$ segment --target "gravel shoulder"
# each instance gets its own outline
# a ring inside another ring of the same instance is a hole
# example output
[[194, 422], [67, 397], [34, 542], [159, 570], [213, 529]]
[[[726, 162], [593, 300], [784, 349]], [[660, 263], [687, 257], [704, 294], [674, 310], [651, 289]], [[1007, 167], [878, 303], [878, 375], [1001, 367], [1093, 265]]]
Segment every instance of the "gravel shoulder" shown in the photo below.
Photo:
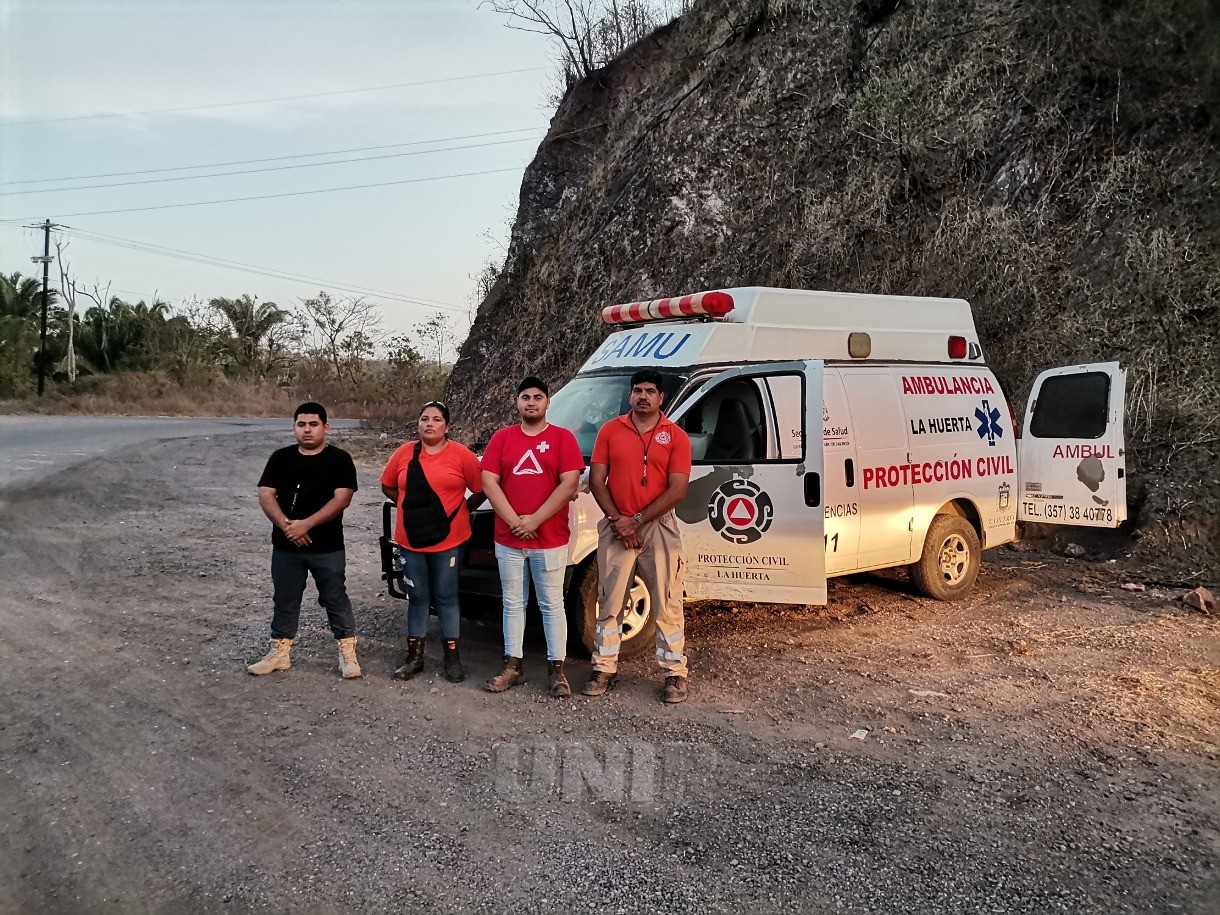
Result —
[[[439, 641], [430, 642], [425, 676], [404, 685], [389, 679], [404, 647], [403, 604], [384, 595], [377, 562], [378, 463], [360, 461], [361, 489], [346, 517], [350, 591], [356, 606], [364, 680], [339, 681], [335, 647], [310, 591], [291, 671], [255, 679], [243, 667], [264, 649], [270, 614], [269, 535], [253, 494], [259, 470], [283, 436], [243, 433], [212, 439], [175, 440], [116, 453], [0, 498], [0, 772], [0, 910], [16, 912], [372, 911], [487, 912], [1220, 912], [1220, 623], [1173, 602], [1183, 589], [1119, 590], [1140, 571], [1125, 563], [1076, 561], [1033, 551], [992, 550], [971, 599], [945, 605], [914, 597], [900, 574], [834, 580], [828, 608], [698, 605], [689, 616], [693, 697], [672, 709], [655, 701], [660, 677], [649, 659], [632, 660], [607, 698], [558, 702], [544, 696], [545, 667], [537, 633], [527, 647], [528, 684], [498, 696], [480, 688], [500, 660], [498, 621], [464, 623], [468, 681], [454, 686], [439, 676]], [[574, 683], [582, 681], [588, 665], [574, 661]]]

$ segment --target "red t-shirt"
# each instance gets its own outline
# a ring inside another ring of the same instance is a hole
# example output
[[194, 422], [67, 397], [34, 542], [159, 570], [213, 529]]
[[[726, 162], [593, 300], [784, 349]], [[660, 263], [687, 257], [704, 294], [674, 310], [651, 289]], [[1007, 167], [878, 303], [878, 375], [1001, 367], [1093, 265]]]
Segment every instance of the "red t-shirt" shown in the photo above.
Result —
[[[457, 511], [451, 521], [449, 536], [439, 544], [414, 550], [420, 552], [439, 552], [451, 549], [465, 542], [471, 535], [470, 514], [464, 503], [467, 489], [476, 493], [483, 492], [478, 459], [466, 446], [450, 440], [442, 450], [432, 455], [421, 448], [420, 459], [426, 479], [438, 496], [447, 514]], [[403, 526], [402, 503], [406, 490], [407, 470], [417, 443], [412, 441], [399, 447], [390, 458], [380, 478], [382, 485], [398, 489], [398, 500], [395, 526], [395, 542], [404, 548], [412, 549]]]
[[590, 463], [608, 465], [607, 485], [618, 510], [627, 515], [634, 515], [656, 500], [668, 487], [669, 473], [690, 474], [692, 465], [691, 444], [686, 432], [672, 422], [662, 413], [652, 431], [641, 434], [633, 424], [631, 413], [616, 417], [606, 422], [599, 431]]
[[[488, 442], [482, 457], [482, 470], [498, 475], [500, 485], [510, 505], [520, 515], [530, 514], [542, 506], [558, 486], [560, 473], [584, 470], [584, 461], [575, 437], [568, 429], [550, 424], [536, 436], [527, 435], [518, 425], [498, 429]], [[494, 540], [502, 545], [518, 549], [548, 549], [567, 545], [570, 537], [569, 507], [565, 505], [538, 528], [536, 540], [522, 540], [514, 536], [506, 522], [496, 514]]]

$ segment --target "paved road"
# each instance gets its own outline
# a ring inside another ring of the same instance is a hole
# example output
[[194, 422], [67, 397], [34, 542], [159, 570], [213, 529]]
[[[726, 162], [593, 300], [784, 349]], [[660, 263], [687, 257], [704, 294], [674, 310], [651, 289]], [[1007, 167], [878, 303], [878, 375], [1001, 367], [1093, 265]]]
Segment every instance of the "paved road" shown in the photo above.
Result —
[[[281, 432], [282, 444], [291, 444], [290, 422], [286, 419], [244, 418], [96, 417], [92, 416], [0, 416], [0, 490], [32, 484], [103, 453], [149, 441], [197, 436], [206, 437], [245, 432]], [[355, 425], [353, 421], [337, 421], [334, 426], [338, 428]]]

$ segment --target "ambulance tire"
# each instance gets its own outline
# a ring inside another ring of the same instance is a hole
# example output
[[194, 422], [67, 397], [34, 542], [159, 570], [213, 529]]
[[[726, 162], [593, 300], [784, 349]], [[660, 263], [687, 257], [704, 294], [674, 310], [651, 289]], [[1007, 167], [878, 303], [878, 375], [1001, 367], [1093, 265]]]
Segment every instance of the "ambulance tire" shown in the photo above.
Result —
[[946, 601], [959, 600], [969, 593], [976, 581], [980, 566], [981, 552], [978, 536], [968, 521], [958, 515], [940, 514], [934, 518], [927, 533], [921, 558], [910, 567], [911, 579], [917, 590], [929, 597]]
[[[594, 631], [597, 623], [599, 579], [595, 554], [584, 561], [574, 572], [567, 596], [567, 606], [569, 633], [569, 646], [573, 652], [592, 653], [594, 646]], [[633, 604], [625, 616], [619, 658], [625, 659], [637, 656], [653, 648], [655, 641], [655, 617], [651, 610], [650, 598], [643, 581], [637, 576], [633, 581], [629, 599]]]

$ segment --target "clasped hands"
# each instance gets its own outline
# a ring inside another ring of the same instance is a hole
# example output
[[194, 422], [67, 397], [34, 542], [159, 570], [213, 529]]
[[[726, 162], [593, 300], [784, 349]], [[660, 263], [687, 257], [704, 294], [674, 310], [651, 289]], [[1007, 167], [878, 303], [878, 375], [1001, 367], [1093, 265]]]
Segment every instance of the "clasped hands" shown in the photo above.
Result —
[[642, 541], [638, 534], [640, 526], [632, 516], [624, 514], [611, 523], [611, 528], [616, 536], [621, 540], [625, 547], [632, 549], [642, 549]]
[[528, 541], [537, 539], [537, 529], [539, 524], [531, 515], [518, 516], [517, 521], [509, 524], [512, 535], [518, 539]]
[[283, 527], [283, 532], [288, 540], [298, 547], [302, 547], [312, 543], [311, 539], [308, 534], [310, 527], [304, 519], [288, 519]]

